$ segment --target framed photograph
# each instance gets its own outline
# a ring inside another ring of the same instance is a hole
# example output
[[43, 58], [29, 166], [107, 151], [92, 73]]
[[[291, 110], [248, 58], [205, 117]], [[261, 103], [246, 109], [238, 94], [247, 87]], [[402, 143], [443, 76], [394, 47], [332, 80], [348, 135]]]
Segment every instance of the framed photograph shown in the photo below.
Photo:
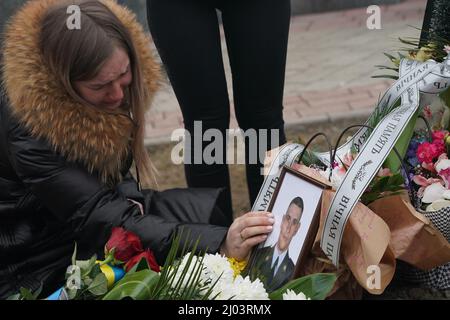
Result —
[[302, 265], [313, 244], [314, 239], [318, 230], [320, 215], [320, 207], [323, 190], [330, 187], [329, 186], [309, 176], [285, 166], [282, 169], [279, 182], [267, 210], [273, 213], [275, 221], [273, 230], [265, 242], [254, 248], [245, 272], [252, 280], [259, 278], [264, 284], [266, 289], [269, 293], [283, 286], [290, 280], [295, 278], [300, 274]]

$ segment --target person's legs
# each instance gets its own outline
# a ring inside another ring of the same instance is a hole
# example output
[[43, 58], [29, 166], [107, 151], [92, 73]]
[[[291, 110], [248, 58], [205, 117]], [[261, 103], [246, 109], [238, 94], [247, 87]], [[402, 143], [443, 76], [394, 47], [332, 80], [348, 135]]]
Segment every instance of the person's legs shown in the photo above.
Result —
[[[245, 130], [250, 128], [259, 129], [279, 129], [279, 139], [273, 142], [275, 147], [286, 142], [282, 112], [282, 106], [290, 17], [290, 0], [221, 0], [221, 6], [223, 21], [233, 78], [234, 103], [238, 122], [241, 128]], [[261, 164], [251, 164], [247, 164], [247, 179], [251, 203], [255, 201], [264, 178], [260, 172]], [[247, 142], [246, 146], [247, 162], [249, 153], [265, 152], [265, 149], [261, 150], [251, 149]], [[271, 144], [270, 133], [268, 133], [268, 143], [269, 149]]]
[[[202, 129], [202, 136], [205, 131], [212, 128], [221, 130], [221, 139], [225, 140], [226, 134], [229, 124], [229, 102], [221, 50], [220, 37], [217, 15], [213, 4], [207, 0], [147, 0], [148, 22], [152, 36], [165, 67], [183, 113], [185, 127], [191, 134], [191, 150], [185, 150], [191, 157], [191, 163], [197, 158], [201, 158], [201, 164], [185, 164], [186, 179], [189, 187], [218, 187], [225, 188], [218, 205], [232, 223], [232, 208], [229, 175], [228, 168], [226, 164], [226, 148], [224, 140], [223, 146], [221, 164], [205, 164], [202, 154], [209, 142], [203, 142], [201, 147], [194, 148], [194, 141], [204, 140], [200, 137], [194, 137], [194, 121], [201, 121]], [[194, 151], [200, 154], [194, 155]]]

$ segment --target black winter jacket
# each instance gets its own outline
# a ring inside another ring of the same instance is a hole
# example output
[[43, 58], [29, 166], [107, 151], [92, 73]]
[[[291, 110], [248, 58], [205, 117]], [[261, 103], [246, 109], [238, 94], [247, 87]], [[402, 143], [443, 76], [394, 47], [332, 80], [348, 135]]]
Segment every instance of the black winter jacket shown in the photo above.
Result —
[[[214, 189], [176, 189], [159, 192], [151, 190], [138, 191], [136, 182], [128, 171], [130, 162], [123, 168], [124, 180], [113, 190], [101, 184], [96, 177], [79, 164], [67, 162], [62, 156], [52, 150], [45, 140], [31, 137], [27, 129], [18, 123], [10, 113], [8, 104], [3, 98], [0, 107], [0, 297], [4, 298], [23, 287], [35, 289], [43, 282], [45, 294], [63, 284], [65, 270], [69, 265], [76, 241], [79, 248], [79, 257], [85, 259], [96, 253], [101, 253], [113, 226], [121, 226], [139, 235], [144, 245], [154, 251], [161, 264], [171, 244], [170, 240], [173, 232], [182, 228], [190, 230], [191, 239], [200, 238], [200, 247], [215, 253], [226, 235], [227, 228], [208, 223], [225, 224], [220, 211], [215, 205], [220, 190]], [[145, 214], [141, 215], [138, 206], [127, 199], [138, 201], [144, 205]]]
[[[43, 283], [43, 296], [63, 285], [64, 275], [76, 242], [80, 259], [86, 259], [96, 253], [101, 253], [113, 226], [120, 226], [137, 234], [141, 239], [144, 246], [154, 251], [159, 263], [163, 263], [175, 232], [184, 229], [183, 235], [190, 234], [190, 240], [200, 238], [199, 249], [217, 252], [227, 233], [222, 213], [215, 205], [220, 189], [177, 189], [160, 192], [150, 190], [138, 191], [136, 182], [129, 172], [132, 161], [129, 148], [132, 135], [132, 125], [128, 118], [89, 108], [77, 102], [67, 93], [46, 66], [40, 54], [37, 34], [41, 28], [40, 21], [48, 8], [60, 0], [29, 1], [15, 16], [6, 29], [3, 53], [3, 67], [0, 112], [0, 298], [4, 298], [24, 287], [35, 290]], [[136, 49], [145, 86], [150, 98], [156, 90], [159, 77], [159, 69], [151, 51], [150, 41], [131, 13], [110, 0], [102, 0], [129, 31]], [[128, 199], [140, 202], [144, 207], [143, 216], [138, 206]]]

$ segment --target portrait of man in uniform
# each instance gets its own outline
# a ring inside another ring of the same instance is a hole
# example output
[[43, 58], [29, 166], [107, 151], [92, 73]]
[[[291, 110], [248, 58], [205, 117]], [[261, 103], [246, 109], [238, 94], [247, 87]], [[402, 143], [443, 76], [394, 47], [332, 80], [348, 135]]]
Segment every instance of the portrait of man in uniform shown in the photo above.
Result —
[[325, 183], [288, 167], [283, 167], [276, 189], [267, 210], [273, 213], [275, 221], [272, 231], [265, 242], [254, 248], [246, 268], [242, 275], [249, 275], [251, 280], [260, 279], [269, 293], [282, 287], [301, 273], [302, 264], [305, 260], [310, 250], [316, 235], [320, 219], [320, 206], [323, 190], [329, 186]]
[[304, 206], [303, 199], [300, 197], [295, 197], [290, 203], [285, 214], [283, 215], [278, 239], [275, 245], [258, 248], [256, 252], [256, 261], [254, 271], [258, 273], [256, 276], [264, 283], [267, 291], [270, 292], [282, 286], [288, 282], [292, 276], [295, 268], [295, 263], [289, 254], [289, 247], [292, 240], [299, 230]]

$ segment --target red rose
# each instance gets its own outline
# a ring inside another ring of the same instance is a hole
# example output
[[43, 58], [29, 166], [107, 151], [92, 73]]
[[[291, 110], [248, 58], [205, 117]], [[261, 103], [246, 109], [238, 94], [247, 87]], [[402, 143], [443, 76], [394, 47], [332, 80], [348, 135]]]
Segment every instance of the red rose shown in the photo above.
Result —
[[126, 272], [127, 272], [142, 259], [144, 258], [147, 260], [148, 264], [152, 270], [156, 272], [160, 272], [160, 268], [152, 251], [148, 249], [147, 250], [133, 257], [126, 263], [125, 268]]
[[124, 263], [128, 262], [130, 259], [143, 251], [143, 248], [140, 239], [135, 234], [124, 229], [119, 227], [112, 228], [112, 234], [105, 247], [106, 255], [115, 247], [114, 256], [115, 259]]

